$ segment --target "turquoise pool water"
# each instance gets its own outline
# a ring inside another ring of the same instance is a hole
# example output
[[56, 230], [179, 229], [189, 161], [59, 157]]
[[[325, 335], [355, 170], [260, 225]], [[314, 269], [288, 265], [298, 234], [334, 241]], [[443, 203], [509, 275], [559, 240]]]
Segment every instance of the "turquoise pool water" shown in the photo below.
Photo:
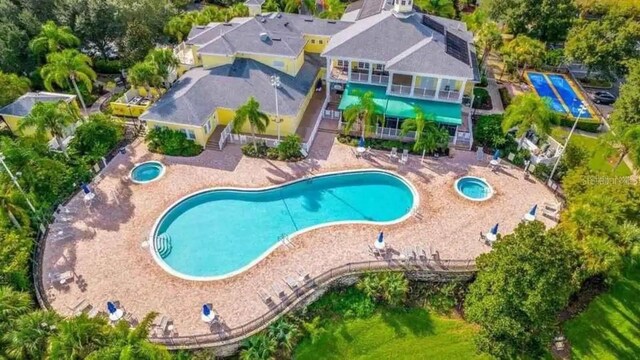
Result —
[[156, 259], [165, 263], [175, 275], [196, 280], [207, 280], [225, 277], [243, 270], [260, 259], [279, 243], [283, 237], [312, 227], [335, 222], [370, 222], [382, 224], [397, 221], [409, 214], [414, 205], [414, 194], [409, 184], [399, 177], [383, 171], [360, 171], [324, 175], [265, 190], [245, 190], [215, 189], [198, 193], [182, 200], [171, 208], [160, 218], [152, 235], [156, 241]]
[[486, 200], [492, 196], [493, 191], [489, 184], [482, 179], [474, 177], [463, 177], [458, 180], [455, 185], [458, 192], [469, 199], [479, 201]]
[[164, 166], [158, 162], [152, 161], [150, 162], [146, 162], [135, 166], [131, 172], [131, 179], [136, 182], [143, 183], [149, 182], [156, 179], [161, 176], [164, 170]]

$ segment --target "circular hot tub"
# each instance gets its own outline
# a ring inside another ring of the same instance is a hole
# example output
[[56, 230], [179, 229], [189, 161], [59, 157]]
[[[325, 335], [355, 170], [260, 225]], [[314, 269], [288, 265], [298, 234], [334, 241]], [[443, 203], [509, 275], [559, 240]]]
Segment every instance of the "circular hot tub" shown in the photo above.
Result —
[[159, 179], [164, 175], [165, 171], [165, 166], [161, 163], [157, 161], [149, 161], [144, 163], [136, 164], [130, 173], [130, 177], [133, 182], [139, 184], [144, 184], [149, 183], [155, 181]]
[[487, 200], [493, 196], [494, 192], [492, 188], [486, 180], [482, 178], [471, 176], [465, 176], [460, 178], [455, 182], [454, 187], [458, 194], [463, 197], [469, 200], [478, 202]]

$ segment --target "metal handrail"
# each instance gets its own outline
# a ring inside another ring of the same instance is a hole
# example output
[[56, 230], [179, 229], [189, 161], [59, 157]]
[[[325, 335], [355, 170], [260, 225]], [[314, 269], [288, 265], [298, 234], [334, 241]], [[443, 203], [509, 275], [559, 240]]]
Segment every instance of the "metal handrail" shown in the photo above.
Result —
[[233, 328], [216, 333], [211, 333], [187, 336], [165, 337], [159, 337], [151, 338], [150, 341], [164, 345], [171, 349], [211, 347], [235, 344], [260, 331], [283, 314], [291, 310], [298, 304], [312, 295], [320, 285], [331, 283], [341, 277], [360, 273], [380, 271], [425, 271], [436, 274], [443, 273], [467, 275], [476, 271], [475, 260], [436, 260], [395, 259], [391, 260], [377, 260], [349, 263], [332, 268], [307, 281], [302, 287], [282, 298], [280, 303], [269, 309], [266, 313], [246, 323]]

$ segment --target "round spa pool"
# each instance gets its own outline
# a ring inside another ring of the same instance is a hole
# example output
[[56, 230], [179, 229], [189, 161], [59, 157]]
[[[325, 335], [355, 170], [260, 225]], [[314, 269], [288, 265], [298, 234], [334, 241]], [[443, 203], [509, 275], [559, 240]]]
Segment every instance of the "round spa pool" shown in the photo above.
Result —
[[478, 177], [469, 176], [465, 176], [460, 178], [455, 182], [454, 187], [460, 196], [472, 201], [483, 201], [487, 200], [493, 196], [493, 190], [486, 180]]
[[132, 169], [130, 173], [130, 177], [134, 183], [143, 184], [155, 181], [162, 177], [165, 171], [165, 166], [161, 163], [157, 161], [149, 161], [142, 163], [138, 164]]

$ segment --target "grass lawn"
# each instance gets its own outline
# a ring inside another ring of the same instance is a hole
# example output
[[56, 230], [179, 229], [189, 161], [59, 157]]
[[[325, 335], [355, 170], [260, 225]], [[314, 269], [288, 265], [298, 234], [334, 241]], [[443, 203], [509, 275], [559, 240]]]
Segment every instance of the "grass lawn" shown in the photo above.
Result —
[[[615, 161], [611, 162], [607, 157], [606, 152], [600, 144], [597, 138], [585, 136], [574, 132], [571, 139], [571, 142], [583, 147], [592, 153], [588, 166], [593, 170], [611, 173], [612, 169], [615, 164]], [[552, 137], [563, 144], [570, 130], [560, 127], [553, 127], [551, 135]], [[631, 175], [631, 171], [624, 162], [615, 170], [615, 175], [620, 176], [627, 176]]]
[[569, 321], [564, 325], [565, 333], [571, 344], [573, 359], [638, 359], [640, 355], [640, 309], [639, 305], [640, 293], [640, 265], [636, 264], [627, 268], [623, 278], [613, 285], [609, 292], [598, 297], [590, 304], [586, 311], [576, 318]]
[[365, 319], [354, 319], [334, 321], [325, 326], [326, 332], [319, 335], [314, 344], [309, 338], [304, 339], [297, 348], [294, 356], [296, 360], [313, 359], [489, 359], [476, 353], [472, 339], [477, 327], [460, 320], [431, 314], [423, 309], [410, 309], [408, 310], [385, 310]]

